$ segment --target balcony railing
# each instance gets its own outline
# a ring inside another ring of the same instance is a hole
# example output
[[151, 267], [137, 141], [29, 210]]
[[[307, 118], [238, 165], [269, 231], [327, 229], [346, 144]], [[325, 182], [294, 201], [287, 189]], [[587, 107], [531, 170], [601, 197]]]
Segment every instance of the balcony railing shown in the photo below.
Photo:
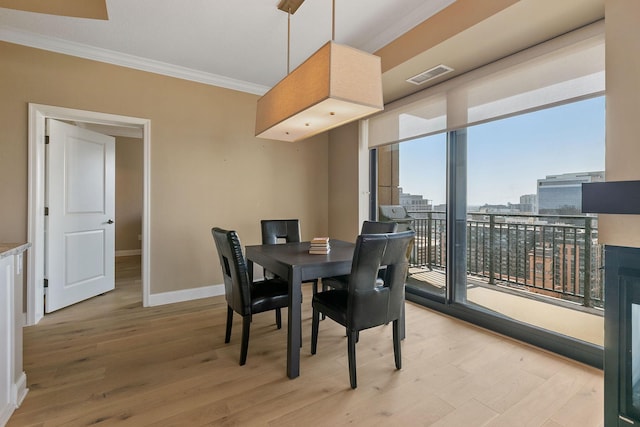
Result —
[[[603, 289], [603, 246], [597, 243], [597, 218], [582, 216], [540, 215], [484, 213], [468, 213], [466, 235], [467, 274], [485, 279], [488, 284], [506, 286], [571, 301], [578, 302], [587, 307], [602, 307], [604, 298]], [[444, 269], [446, 265], [446, 212], [430, 211], [408, 211], [414, 217], [413, 226], [416, 232], [416, 240], [411, 261], [412, 267], [425, 267], [429, 269]]]

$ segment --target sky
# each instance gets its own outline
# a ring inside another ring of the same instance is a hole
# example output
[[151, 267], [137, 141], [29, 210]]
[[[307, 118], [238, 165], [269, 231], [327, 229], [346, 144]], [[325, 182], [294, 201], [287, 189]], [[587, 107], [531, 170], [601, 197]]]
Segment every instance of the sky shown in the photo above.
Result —
[[[467, 190], [467, 204], [472, 205], [519, 203], [520, 195], [536, 193], [537, 180], [550, 175], [579, 172], [604, 171], [605, 163], [605, 100], [603, 96], [470, 127], [467, 131], [467, 159], [468, 163]], [[420, 194], [437, 205], [446, 202], [446, 134], [439, 134], [400, 144], [400, 185], [405, 193]]]

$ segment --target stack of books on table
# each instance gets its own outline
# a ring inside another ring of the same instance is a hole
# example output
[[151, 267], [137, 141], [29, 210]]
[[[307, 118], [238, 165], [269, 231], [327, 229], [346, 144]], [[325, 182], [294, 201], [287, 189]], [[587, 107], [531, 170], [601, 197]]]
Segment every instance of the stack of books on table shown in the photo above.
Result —
[[330, 251], [329, 237], [316, 237], [311, 240], [311, 243], [309, 253], [312, 254], [328, 254]]

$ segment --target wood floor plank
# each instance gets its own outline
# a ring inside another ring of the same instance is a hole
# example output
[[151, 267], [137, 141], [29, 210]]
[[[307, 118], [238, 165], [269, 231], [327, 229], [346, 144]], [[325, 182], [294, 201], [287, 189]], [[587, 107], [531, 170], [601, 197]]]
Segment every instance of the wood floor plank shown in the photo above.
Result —
[[252, 323], [247, 364], [239, 367], [241, 319], [235, 316], [231, 343], [224, 344], [226, 305], [223, 296], [150, 308], [142, 308], [139, 257], [118, 257], [117, 290], [45, 316], [38, 326], [25, 328], [24, 353], [29, 393], [8, 423], [8, 427], [25, 426], [217, 426], [391, 425], [480, 426], [603, 426], [603, 379], [602, 372], [412, 304], [406, 306], [407, 337], [402, 343], [403, 369], [395, 370], [390, 325], [362, 332], [357, 348], [358, 389], [350, 389], [344, 328], [329, 320], [321, 321], [317, 354], [310, 355], [311, 293], [308, 286], [303, 288], [301, 376], [291, 381], [286, 376], [286, 311], [281, 331], [275, 328], [273, 312], [256, 315]]

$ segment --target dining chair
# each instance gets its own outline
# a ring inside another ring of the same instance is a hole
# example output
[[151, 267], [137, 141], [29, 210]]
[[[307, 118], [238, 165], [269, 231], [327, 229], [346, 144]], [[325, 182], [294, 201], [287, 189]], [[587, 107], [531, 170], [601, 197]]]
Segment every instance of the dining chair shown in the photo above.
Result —
[[[261, 220], [261, 224], [262, 244], [273, 244], [295, 242], [300, 242], [300, 228], [298, 219], [277, 219], [275, 220]], [[276, 276], [272, 273], [268, 272], [265, 268], [264, 273], [266, 278]]]
[[[359, 331], [393, 322], [393, 342], [395, 365], [397, 369], [401, 369], [400, 319], [403, 314], [405, 281], [407, 276], [409, 255], [415, 239], [415, 232], [411, 230], [397, 233], [377, 234], [362, 234], [357, 239], [352, 262], [352, 269], [346, 289], [334, 289], [314, 295], [312, 303], [313, 312], [312, 323], [311, 354], [316, 354], [317, 347], [320, 312], [346, 328], [348, 343], [348, 358], [350, 382], [351, 388], [357, 388], [356, 363], [356, 349], [357, 335]], [[382, 276], [382, 286], [378, 281], [378, 272], [382, 266], [386, 267]]]
[[[372, 234], [393, 233], [397, 231], [398, 224], [396, 222], [368, 221], [364, 221], [361, 230], [361, 234]], [[340, 276], [335, 276], [322, 278], [322, 291], [325, 291], [330, 288], [335, 289], [346, 289], [348, 284], [349, 275], [344, 275]]]
[[215, 227], [211, 230], [218, 253], [224, 279], [225, 297], [228, 305], [226, 326], [225, 343], [230, 343], [233, 315], [234, 311], [242, 316], [243, 324], [240, 360], [240, 365], [245, 365], [247, 357], [250, 326], [252, 315], [271, 310], [276, 310], [276, 320], [277, 328], [281, 329], [281, 308], [288, 306], [288, 285], [286, 281], [278, 278], [250, 282], [246, 262], [237, 232]]
[[[270, 220], [261, 220], [262, 244], [274, 244], [294, 242], [301, 242], [301, 237], [300, 228], [298, 219], [272, 219]], [[316, 279], [312, 281], [313, 283], [313, 293], [317, 293], [317, 286], [318, 280]], [[275, 277], [275, 274], [269, 272], [265, 269], [264, 271], [265, 277]]]

